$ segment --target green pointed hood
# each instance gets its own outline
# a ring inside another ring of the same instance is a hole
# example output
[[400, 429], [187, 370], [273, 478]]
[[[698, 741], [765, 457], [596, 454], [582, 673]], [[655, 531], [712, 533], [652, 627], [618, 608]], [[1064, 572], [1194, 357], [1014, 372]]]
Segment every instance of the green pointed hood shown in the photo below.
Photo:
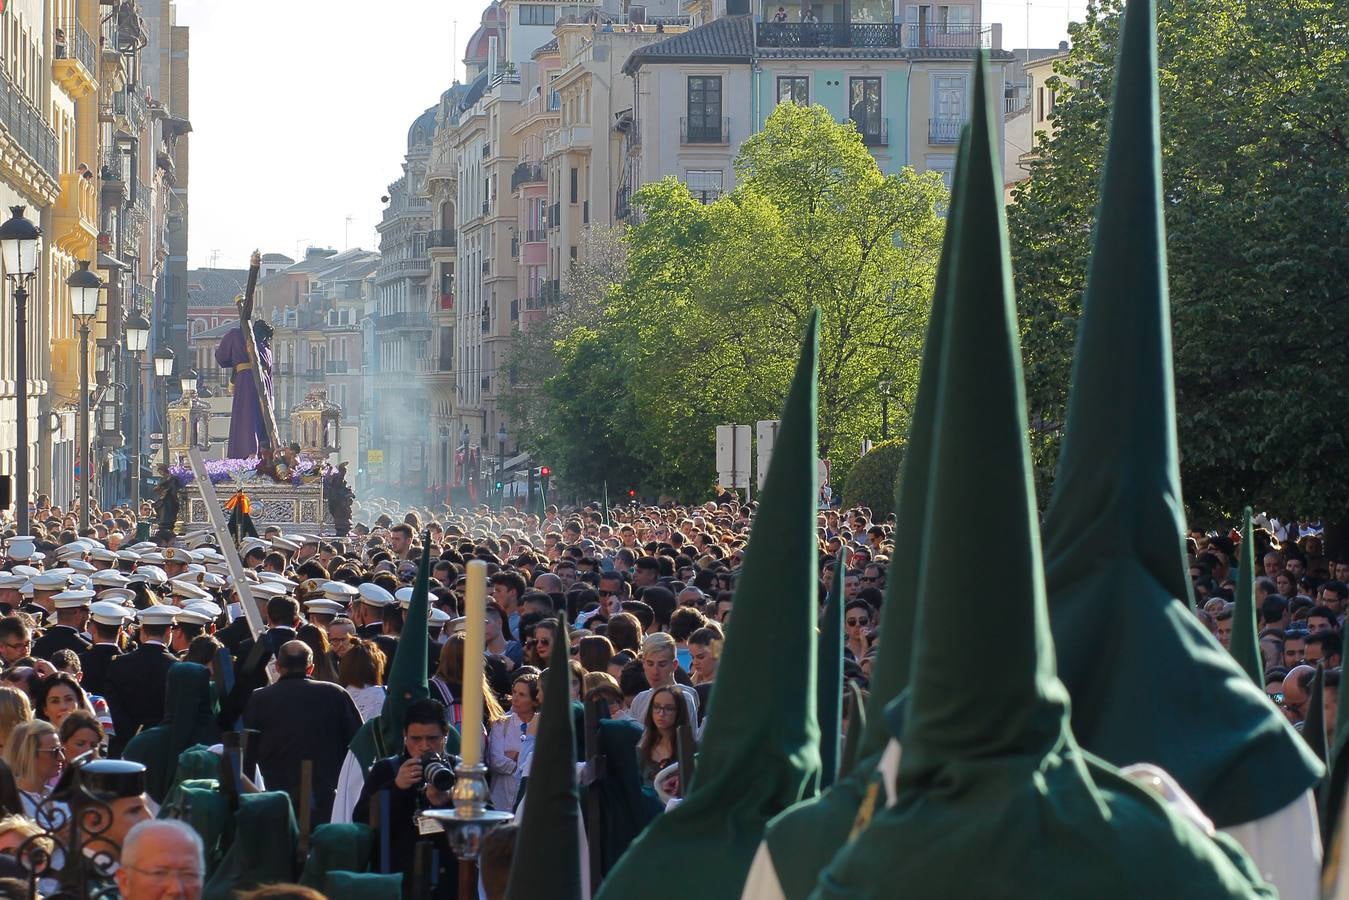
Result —
[[[1345, 801], [1346, 785], [1349, 781], [1349, 752], [1345, 752], [1349, 743], [1349, 703], [1341, 702], [1337, 704], [1337, 712], [1331, 735], [1329, 754], [1329, 772], [1321, 790], [1323, 796], [1322, 811], [1322, 847], [1335, 848], [1335, 833], [1339, 827]], [[1341, 669], [1340, 683], [1337, 687], [1337, 698], [1342, 701], [1348, 698], [1342, 693], [1345, 680]], [[1330, 857], [1330, 850], [1325, 856]]]
[[130, 740], [122, 753], [124, 758], [143, 763], [147, 769], [146, 781], [147, 793], [162, 805], [178, 778], [177, 774], [179, 755], [194, 745], [210, 746], [220, 741], [220, 731], [216, 721], [209, 669], [196, 663], [180, 662], [171, 666], [166, 677], [165, 717], [159, 725], [144, 730]]
[[[986, 898], [1090, 897], [1099, 900], [1175, 895], [1175, 884], [1185, 884], [1187, 897], [1255, 896], [1251, 883], [1207, 835], [1171, 814], [1155, 797], [1079, 751], [1068, 728], [1068, 694], [1057, 677], [1043, 581], [1029, 453], [1019, 342], [1002, 205], [1002, 173], [994, 148], [993, 108], [988, 95], [986, 63], [981, 52], [976, 62], [968, 160], [953, 206], [955, 236], [948, 315], [937, 397], [924, 557], [896, 803], [878, 810], [823, 873], [813, 898], [895, 897]], [[976, 520], [997, 539], [982, 548], [981, 564], [998, 573], [997, 601], [982, 606], [980, 628], [968, 628], [959, 586], [950, 576], [968, 563], [967, 523]], [[950, 677], [950, 661], [957, 658], [980, 660], [978, 679]]]
[[[429, 697], [428, 676], [428, 607], [430, 568], [430, 537], [424, 533], [417, 575], [403, 627], [385, 681], [387, 693], [380, 715], [365, 722], [352, 740], [349, 749], [365, 771], [376, 759], [399, 752], [402, 746], [402, 724], [405, 711], [411, 703]], [[451, 726], [450, 743], [457, 746], [458, 732]]]
[[1264, 666], [1259, 644], [1259, 631], [1255, 601], [1254, 536], [1250, 506], [1244, 509], [1242, 537], [1239, 553], [1237, 592], [1230, 642], [1230, 650], [1234, 659], [1260, 691], [1264, 691]]
[[1302, 736], [1317, 758], [1323, 762], [1328, 756], [1326, 734], [1326, 723], [1324, 711], [1324, 691], [1325, 669], [1318, 663], [1315, 675], [1310, 684], [1308, 692], [1307, 712], [1302, 729]]
[[543, 703], [521, 820], [506, 892], [506, 900], [529, 900], [546, 896], [558, 900], [579, 900], [582, 896], [579, 829], [579, 804], [575, 765], [577, 759], [570, 689], [569, 642], [564, 639], [568, 632], [565, 617], [559, 618], [558, 634], [564, 638], [554, 642], [543, 678]]
[[1155, 26], [1150, 8], [1134, 0], [1125, 14], [1117, 66], [1111, 128], [1086, 291], [1076, 346], [1065, 432], [1053, 492], [1043, 522], [1046, 579], [1061, 675], [1073, 698], [1073, 730], [1084, 748], [1117, 765], [1147, 761], [1168, 770], [1219, 828], [1254, 820], [1287, 806], [1319, 777], [1319, 766], [1282, 717], [1194, 617], [1184, 542], [1185, 526], [1179, 475], [1162, 195]]
[[[932, 462], [933, 415], [949, 304], [950, 271], [955, 217], [953, 209], [948, 216], [936, 277], [913, 412], [897, 490], [894, 548], [887, 571], [885, 598], [877, 645], [860, 734], [849, 731], [849, 744], [855, 757], [848, 773], [823, 794], [803, 801], [770, 821], [765, 837], [778, 881], [788, 900], [804, 900], [815, 886], [820, 873], [847, 839], [864, 799], [871, 793], [871, 802], [884, 801], [876, 765], [889, 738], [884, 719], [885, 707], [908, 687], [911, 668], [913, 631], [919, 588], [919, 570], [927, 540], [927, 474]], [[963, 168], [968, 160], [968, 127], [962, 129], [952, 196], [959, 190]]]
[[819, 637], [816, 715], [821, 735], [820, 750], [821, 767], [819, 785], [820, 791], [829, 788], [837, 778], [840, 758], [840, 736], [843, 683], [843, 615], [842, 590], [845, 550], [840, 549], [836, 562], [835, 573], [827, 598], [820, 627]]
[[692, 892], [702, 900], [737, 900], [767, 820], [807, 795], [819, 773], [819, 736], [815, 708], [817, 583], [815, 534], [817, 419], [816, 385], [819, 315], [815, 310], [809, 317], [799, 362], [783, 410], [779, 431], [735, 594], [735, 617], [728, 631], [703, 730], [695, 775], [682, 803], [656, 820], [630, 847], [603, 883], [599, 900], [640, 897], [646, 900], [686, 900]]

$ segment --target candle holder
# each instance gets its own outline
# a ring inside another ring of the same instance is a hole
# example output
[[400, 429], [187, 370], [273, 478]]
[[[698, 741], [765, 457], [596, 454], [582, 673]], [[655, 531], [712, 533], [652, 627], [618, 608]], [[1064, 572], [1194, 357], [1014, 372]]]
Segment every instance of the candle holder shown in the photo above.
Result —
[[466, 765], [461, 762], [455, 768], [456, 781], [451, 791], [452, 807], [447, 809], [431, 809], [424, 811], [423, 815], [436, 821], [445, 829], [452, 852], [461, 861], [475, 860], [479, 854], [482, 837], [492, 828], [510, 821], [513, 817], [512, 812], [488, 809], [487, 766], [481, 763]]

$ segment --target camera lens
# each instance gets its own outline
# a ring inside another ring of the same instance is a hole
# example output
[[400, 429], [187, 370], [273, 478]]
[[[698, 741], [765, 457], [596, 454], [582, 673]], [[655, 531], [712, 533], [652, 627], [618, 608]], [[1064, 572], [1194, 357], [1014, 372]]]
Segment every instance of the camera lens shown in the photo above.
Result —
[[429, 786], [441, 792], [447, 792], [452, 788], [455, 780], [453, 769], [445, 758], [434, 755], [429, 755], [422, 758], [423, 774], [423, 781]]

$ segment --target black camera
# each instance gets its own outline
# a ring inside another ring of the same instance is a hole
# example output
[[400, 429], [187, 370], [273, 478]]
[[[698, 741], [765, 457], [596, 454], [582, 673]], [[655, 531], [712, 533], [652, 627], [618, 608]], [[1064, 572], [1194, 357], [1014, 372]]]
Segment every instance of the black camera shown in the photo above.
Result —
[[425, 754], [419, 761], [422, 768], [422, 780], [425, 785], [442, 792], [450, 792], [455, 780], [454, 769], [451, 760], [438, 754]]

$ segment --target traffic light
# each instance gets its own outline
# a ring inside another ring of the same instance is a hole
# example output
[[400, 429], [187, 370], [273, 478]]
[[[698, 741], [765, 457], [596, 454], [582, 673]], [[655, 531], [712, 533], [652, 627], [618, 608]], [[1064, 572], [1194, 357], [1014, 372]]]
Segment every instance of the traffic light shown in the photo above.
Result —
[[630, 499], [636, 499], [637, 492], [635, 488], [630, 487], [628, 490], [628, 495]]
[[549, 484], [549, 480], [551, 473], [550, 467], [542, 465], [539, 469], [541, 499], [545, 502], [548, 494]]
[[504, 484], [502, 480], [499, 479], [495, 481], [494, 487], [498, 491], [502, 491], [504, 487]]
[[541, 466], [539, 472], [540, 476], [545, 479], [549, 477], [551, 473], [550, 467], [546, 466]]

